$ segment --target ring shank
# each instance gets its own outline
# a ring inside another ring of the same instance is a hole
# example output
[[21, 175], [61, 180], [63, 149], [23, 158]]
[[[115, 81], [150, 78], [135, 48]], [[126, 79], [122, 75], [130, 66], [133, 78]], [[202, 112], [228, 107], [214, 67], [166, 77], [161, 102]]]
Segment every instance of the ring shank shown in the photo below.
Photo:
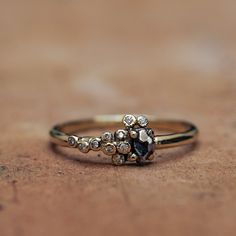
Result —
[[[196, 140], [198, 132], [197, 128], [192, 124], [188, 122], [184, 121], [174, 120], [160, 120], [155, 117], [151, 116], [147, 116], [149, 120], [150, 127], [154, 130], [168, 132], [168, 134], [155, 135], [155, 143], [157, 149], [173, 147], [181, 145], [193, 143]], [[50, 132], [52, 142], [62, 146], [70, 147], [67, 142], [69, 136], [79, 132], [88, 131], [95, 129], [104, 129], [117, 127], [121, 127], [122, 123], [121, 122], [123, 115], [105, 115], [103, 116], [97, 116], [91, 119], [86, 119], [69, 122], [54, 126]]]

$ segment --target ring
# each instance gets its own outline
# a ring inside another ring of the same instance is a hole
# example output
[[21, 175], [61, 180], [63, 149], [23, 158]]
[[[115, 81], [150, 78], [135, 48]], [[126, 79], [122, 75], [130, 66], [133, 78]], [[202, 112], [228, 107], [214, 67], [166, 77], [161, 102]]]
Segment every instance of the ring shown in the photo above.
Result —
[[[105, 154], [111, 157], [112, 163], [115, 165], [121, 165], [127, 162], [132, 162], [141, 163], [153, 160], [154, 156], [153, 154], [156, 149], [168, 148], [195, 142], [197, 137], [198, 131], [195, 125], [191, 124], [190, 122], [174, 120], [158, 120], [155, 116], [135, 115], [104, 115], [102, 116], [97, 116], [93, 118], [80, 120], [69, 122], [54, 126], [50, 131], [51, 141], [56, 144], [67, 147], [76, 148], [83, 153], [88, 153], [90, 150], [95, 151], [101, 151]], [[104, 130], [109, 128], [109, 131], [101, 132], [101, 135], [91, 136], [82, 135], [82, 132], [92, 131], [96, 129], [100, 129]], [[122, 128], [122, 122], [124, 126]]]

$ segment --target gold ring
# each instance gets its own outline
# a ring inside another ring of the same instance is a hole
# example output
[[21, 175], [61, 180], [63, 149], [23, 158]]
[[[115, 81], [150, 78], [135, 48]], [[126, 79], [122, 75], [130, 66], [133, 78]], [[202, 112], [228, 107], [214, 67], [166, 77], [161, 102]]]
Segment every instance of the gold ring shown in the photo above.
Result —
[[[135, 115], [105, 115], [101, 116], [97, 116], [91, 119], [86, 119], [68, 122], [54, 126], [50, 131], [51, 141], [56, 144], [67, 147], [74, 148], [78, 148], [83, 153], [87, 153], [91, 150], [96, 151], [101, 151], [105, 154], [111, 157], [113, 165], [121, 165], [127, 162], [132, 162], [141, 163], [153, 160], [153, 154], [156, 149], [175, 147], [181, 145], [192, 143], [196, 141], [198, 130], [195, 125], [191, 124], [190, 122], [175, 120], [158, 120], [155, 116]], [[97, 129], [106, 129], [109, 128], [110, 130], [96, 136], [91, 136], [81, 135], [85, 132]], [[124, 127], [121, 126], [123, 122]], [[157, 134], [156, 132], [161, 132]]]

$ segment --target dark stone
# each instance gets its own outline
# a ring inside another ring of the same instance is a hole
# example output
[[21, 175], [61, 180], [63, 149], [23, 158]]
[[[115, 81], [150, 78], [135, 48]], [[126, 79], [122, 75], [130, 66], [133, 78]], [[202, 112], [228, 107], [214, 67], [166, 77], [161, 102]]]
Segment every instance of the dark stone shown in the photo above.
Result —
[[134, 153], [139, 157], [144, 160], [145, 160], [150, 156], [153, 154], [153, 144], [149, 144], [148, 142], [142, 142], [138, 139], [135, 139], [133, 143]]
[[136, 131], [137, 133], [138, 131], [138, 138], [134, 139], [133, 142], [132, 146], [133, 148], [133, 152], [138, 156], [140, 161], [145, 160], [150, 156], [153, 154], [154, 149], [154, 145], [153, 138], [152, 136], [148, 134], [148, 129], [141, 128], [137, 128]]
[[141, 143], [137, 138], [134, 142], [133, 147], [134, 145], [134, 150], [137, 155], [137, 156], [141, 157], [145, 156], [148, 152], [148, 146], [149, 144], [147, 142], [143, 143]]

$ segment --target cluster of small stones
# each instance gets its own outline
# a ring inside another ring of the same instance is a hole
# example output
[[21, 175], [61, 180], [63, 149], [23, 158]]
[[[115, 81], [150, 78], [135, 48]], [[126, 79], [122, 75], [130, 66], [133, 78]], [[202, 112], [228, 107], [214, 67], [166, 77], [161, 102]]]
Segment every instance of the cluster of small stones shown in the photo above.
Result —
[[119, 153], [120, 154], [115, 156], [112, 160], [115, 165], [120, 165], [122, 162], [122, 164], [126, 161], [136, 161], [137, 163], [141, 163], [146, 160], [151, 160], [153, 156], [152, 155], [152, 154], [154, 150], [154, 134], [152, 130], [148, 128], [147, 129], [148, 123], [148, 118], [142, 115], [135, 117], [137, 116], [131, 115], [125, 115], [123, 119], [123, 122], [126, 128], [126, 132], [128, 133], [128, 138], [126, 142], [124, 142], [129, 144], [128, 146], [124, 145], [124, 147], [120, 148]]
[[103, 133], [100, 137], [80, 138], [76, 136], [69, 136], [68, 141], [69, 146], [73, 147], [77, 147], [82, 153], [86, 153], [91, 150], [96, 151], [102, 150], [104, 154], [108, 155], [112, 157], [112, 163], [116, 165], [121, 165], [128, 161], [135, 161], [139, 163], [146, 160], [151, 160], [151, 155], [153, 151], [153, 142], [154, 135], [151, 129], [147, 128], [148, 124], [148, 119], [144, 116], [125, 115], [123, 119], [123, 124], [125, 125], [125, 129], [121, 129], [117, 130], [114, 134], [111, 132], [107, 132]]
[[99, 151], [101, 147], [101, 138], [95, 138], [97, 137], [91, 138], [81, 138], [81, 139], [78, 137], [73, 135], [68, 137], [68, 145], [72, 147], [77, 147], [82, 153], [86, 153], [90, 151], [91, 150], [95, 151]]

